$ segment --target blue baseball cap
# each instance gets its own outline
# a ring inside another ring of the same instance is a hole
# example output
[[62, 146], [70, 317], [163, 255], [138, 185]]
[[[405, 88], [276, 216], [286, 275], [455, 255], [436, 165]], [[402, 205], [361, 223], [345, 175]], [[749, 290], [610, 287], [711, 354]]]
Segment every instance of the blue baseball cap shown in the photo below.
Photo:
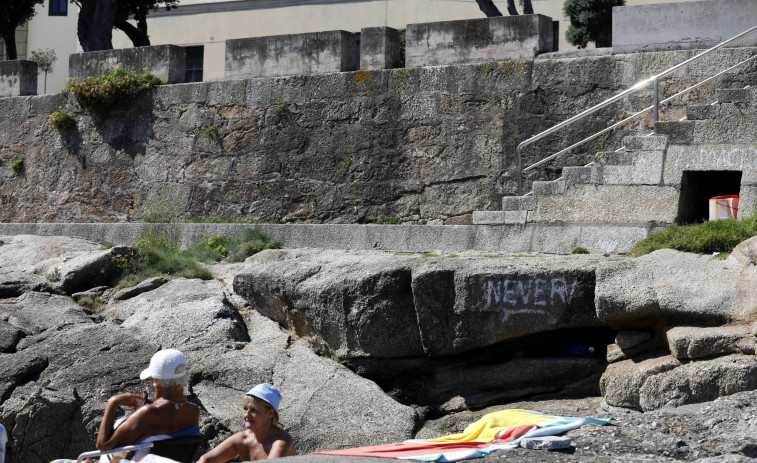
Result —
[[271, 384], [267, 383], [263, 383], [254, 387], [245, 394], [246, 395], [257, 397], [269, 403], [274, 409], [278, 415], [278, 409], [282, 396], [278, 389]]

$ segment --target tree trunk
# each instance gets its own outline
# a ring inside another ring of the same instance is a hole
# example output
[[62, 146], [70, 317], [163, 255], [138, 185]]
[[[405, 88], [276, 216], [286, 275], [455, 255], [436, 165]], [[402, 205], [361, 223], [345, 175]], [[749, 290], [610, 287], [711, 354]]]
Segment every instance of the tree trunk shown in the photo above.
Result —
[[142, 4], [134, 14], [134, 19], [138, 22], [136, 26], [127, 21], [125, 17], [120, 17], [115, 21], [114, 26], [124, 32], [132, 42], [135, 47], [144, 46], [150, 46], [150, 41], [147, 32], [147, 26], [146, 17], [148, 13], [148, 8]]
[[488, 17], [495, 17], [502, 16], [502, 14], [493, 2], [492, 0], [476, 0], [477, 3], [481, 11]]
[[7, 55], [6, 60], [14, 60], [18, 59], [17, 54], [17, 49], [15, 39], [15, 31], [9, 36], [0, 36], [3, 40], [5, 44], [6, 52]]
[[82, 0], [81, 9], [78, 17], [77, 28], [77, 33], [82, 49], [86, 52], [112, 49], [112, 30], [114, 26], [118, 6], [116, 0]]
[[144, 46], [149, 46], [150, 44], [149, 38], [146, 34], [146, 31], [142, 31], [139, 27], [136, 27], [127, 21], [125, 20], [118, 20], [114, 23], [114, 27], [123, 31], [132, 42], [135, 47]]
[[518, 13], [514, 3], [514, 0], [507, 0], [507, 8], [509, 15], [518, 15]]
[[523, 0], [523, 14], [534, 14], [534, 13], [532, 5], [531, 0]]

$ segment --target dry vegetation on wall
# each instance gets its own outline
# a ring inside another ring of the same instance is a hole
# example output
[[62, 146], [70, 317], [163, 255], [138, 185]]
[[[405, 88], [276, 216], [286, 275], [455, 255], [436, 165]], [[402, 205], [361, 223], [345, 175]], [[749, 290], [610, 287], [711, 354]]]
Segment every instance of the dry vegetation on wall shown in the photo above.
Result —
[[101, 76], [87, 78], [84, 82], [80, 83], [70, 79], [63, 89], [64, 92], [73, 92], [78, 103], [84, 108], [96, 113], [106, 112], [122, 102], [130, 100], [139, 94], [157, 85], [165, 84], [163, 80], [151, 74], [145, 69], [143, 74], [117, 67], [107, 71]]

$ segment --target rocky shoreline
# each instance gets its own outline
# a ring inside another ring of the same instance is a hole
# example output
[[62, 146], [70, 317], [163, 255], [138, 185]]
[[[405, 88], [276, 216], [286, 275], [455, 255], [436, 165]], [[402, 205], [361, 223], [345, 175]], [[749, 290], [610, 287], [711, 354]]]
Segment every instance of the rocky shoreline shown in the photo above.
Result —
[[[212, 446], [240, 427], [240, 397], [253, 383], [272, 382], [282, 391], [281, 420], [295, 438], [299, 460], [348, 461], [353, 458], [313, 455], [309, 452], [433, 437], [459, 431], [485, 413], [505, 408], [525, 408], [551, 414], [616, 418], [609, 426], [589, 426], [567, 433], [574, 447], [561, 451], [512, 450], [492, 453], [483, 460], [534, 461], [748, 461], [757, 457], [757, 360], [754, 355], [755, 243], [747, 240], [726, 260], [662, 250], [639, 260], [618, 256], [490, 256], [464, 253], [454, 256], [355, 251], [268, 250], [242, 262], [211, 265], [212, 281], [154, 278], [134, 288], [118, 291], [104, 283], [114, 260], [126, 250], [68, 237], [0, 236], [0, 418], [11, 439], [10, 461], [45, 462], [91, 450], [107, 396], [123, 391], [143, 393], [146, 388], [136, 377], [157, 349], [176, 346], [187, 354], [191, 365], [190, 397], [202, 408], [202, 431]], [[89, 310], [75, 302], [83, 297], [101, 297], [105, 305]]]

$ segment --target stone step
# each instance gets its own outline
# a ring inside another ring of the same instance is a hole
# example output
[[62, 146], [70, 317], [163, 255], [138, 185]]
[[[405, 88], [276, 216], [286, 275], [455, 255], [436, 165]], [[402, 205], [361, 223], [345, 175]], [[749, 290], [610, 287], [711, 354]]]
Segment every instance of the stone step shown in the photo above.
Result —
[[753, 96], [753, 89], [749, 88], [741, 88], [739, 89], [716, 89], [716, 98], [718, 102], [725, 103], [751, 103]]
[[757, 111], [756, 105], [749, 105], [742, 103], [721, 103], [713, 105], [707, 104], [687, 105], [686, 110], [687, 120], [711, 120], [721, 118], [725, 118], [752, 117]]
[[522, 210], [507, 210], [505, 211], [474, 211], [472, 217], [473, 225], [509, 225], [526, 224], [528, 211]]
[[658, 151], [665, 150], [668, 145], [668, 137], [664, 135], [651, 135], [649, 136], [628, 136], [623, 139], [625, 148], [627, 152], [644, 151]]
[[655, 130], [659, 135], [668, 135], [670, 144], [682, 144], [689, 145], [693, 144], [734, 143], [754, 144], [757, 124], [757, 112], [736, 111], [732, 114], [721, 116], [714, 119], [659, 122], [655, 124]]
[[506, 196], [502, 198], [502, 211], [516, 211], [533, 210], [536, 208], [536, 204], [537, 198], [534, 196]]
[[562, 168], [562, 176], [567, 184], [591, 184], [602, 183], [603, 179], [603, 166], [591, 166], [585, 167], [571, 166], [567, 166]]
[[567, 185], [566, 181], [559, 180], [554, 181], [534, 181], [532, 185], [533, 193], [536, 196], [557, 195], [565, 193]]
[[666, 224], [674, 223], [678, 212], [679, 191], [673, 186], [666, 186], [635, 184], [621, 184], [615, 185], [600, 184], [596, 185], [578, 185], [570, 188], [562, 195], [539, 196], [536, 210], [528, 212], [527, 223], [555, 223], [602, 224], [633, 224], [656, 223]]

